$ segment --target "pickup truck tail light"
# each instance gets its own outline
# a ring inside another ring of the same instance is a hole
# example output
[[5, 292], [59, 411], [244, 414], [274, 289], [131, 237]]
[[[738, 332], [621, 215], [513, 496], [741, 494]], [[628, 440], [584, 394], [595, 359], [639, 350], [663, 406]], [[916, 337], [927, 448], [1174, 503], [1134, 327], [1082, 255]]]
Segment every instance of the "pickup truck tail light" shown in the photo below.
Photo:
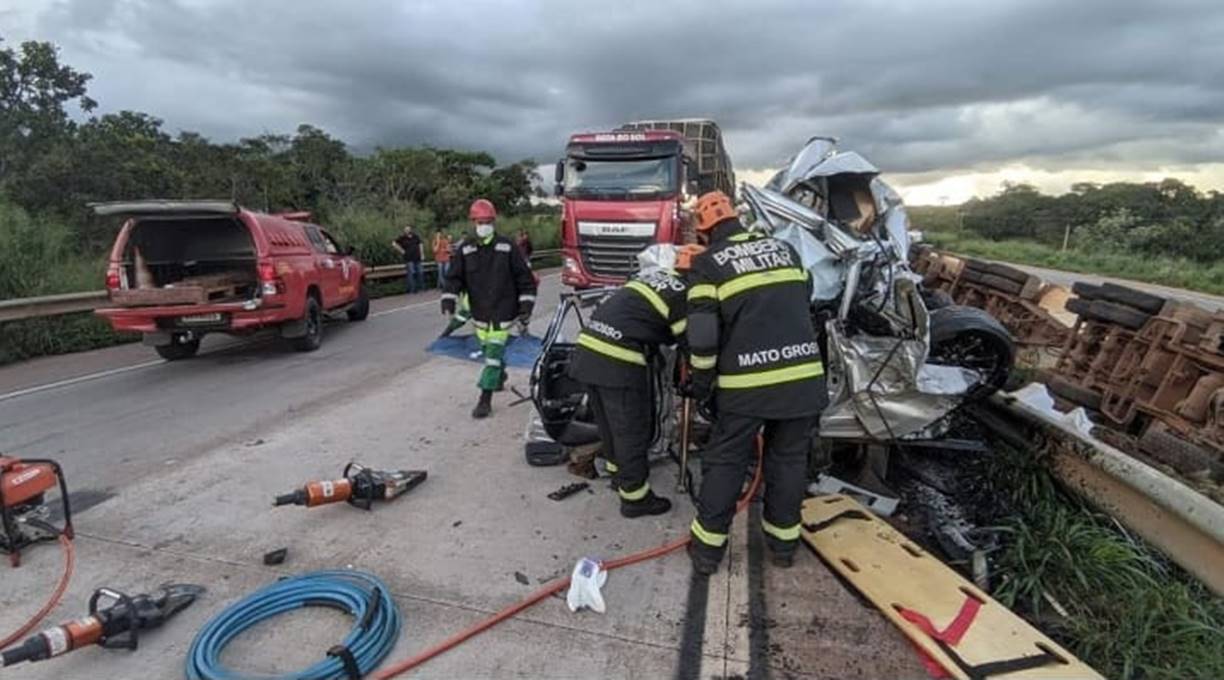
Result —
[[122, 289], [122, 273], [121, 268], [117, 265], [110, 265], [105, 278], [105, 286], [108, 291], [115, 291]]
[[258, 265], [258, 274], [261, 287], [261, 293], [265, 295], [272, 295], [283, 294], [285, 291], [285, 284], [282, 278], [278, 275], [275, 265], [270, 262], [260, 262]]

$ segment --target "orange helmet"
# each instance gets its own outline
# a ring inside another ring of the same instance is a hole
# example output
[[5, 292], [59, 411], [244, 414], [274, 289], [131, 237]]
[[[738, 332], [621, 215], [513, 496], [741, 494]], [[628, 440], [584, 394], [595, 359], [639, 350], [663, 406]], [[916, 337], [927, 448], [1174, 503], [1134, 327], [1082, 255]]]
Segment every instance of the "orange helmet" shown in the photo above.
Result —
[[469, 219], [474, 222], [492, 222], [496, 217], [496, 211], [492, 202], [486, 199], [481, 198], [474, 201], [471, 205], [469, 211]]
[[713, 191], [702, 195], [698, 200], [695, 209], [696, 221], [696, 230], [701, 231], [707, 231], [711, 229], [717, 224], [727, 219], [735, 218], [737, 214], [730, 200], [726, 194], [720, 191]]
[[686, 271], [692, 268], [693, 260], [699, 255], [707, 249], [705, 247], [697, 244], [688, 244], [678, 247], [676, 253], [676, 261], [675, 268], [679, 271]]

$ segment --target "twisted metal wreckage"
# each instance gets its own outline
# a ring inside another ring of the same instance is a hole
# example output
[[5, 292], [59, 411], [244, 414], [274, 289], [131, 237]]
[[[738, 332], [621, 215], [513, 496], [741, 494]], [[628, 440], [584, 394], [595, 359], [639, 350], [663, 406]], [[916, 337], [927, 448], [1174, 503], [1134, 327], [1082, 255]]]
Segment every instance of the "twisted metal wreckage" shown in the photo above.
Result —
[[[740, 215], [749, 229], [765, 232], [793, 246], [812, 279], [812, 320], [821, 333], [830, 401], [820, 420], [822, 439], [868, 442], [932, 439], [945, 435], [952, 411], [995, 392], [1006, 378], [1014, 357], [1013, 339], [999, 322], [980, 309], [955, 305], [942, 293], [922, 289], [921, 276], [911, 271], [907, 259], [910, 244], [909, 221], [899, 195], [879, 177], [880, 171], [858, 153], [838, 151], [834, 138], [815, 137], [762, 188], [744, 184], [740, 194]], [[558, 445], [575, 446], [599, 439], [582, 388], [564, 373], [574, 348], [565, 326], [572, 316], [582, 325], [584, 310], [609, 293], [611, 288], [564, 293], [544, 339], [544, 348], [532, 374], [532, 395], [544, 430]], [[666, 447], [671, 397], [662, 380], [656, 380], [657, 434]], [[644, 267], [665, 266], [672, 255], [669, 246], [653, 246], [638, 257]], [[657, 373], [665, 376], [669, 370], [665, 361]]]

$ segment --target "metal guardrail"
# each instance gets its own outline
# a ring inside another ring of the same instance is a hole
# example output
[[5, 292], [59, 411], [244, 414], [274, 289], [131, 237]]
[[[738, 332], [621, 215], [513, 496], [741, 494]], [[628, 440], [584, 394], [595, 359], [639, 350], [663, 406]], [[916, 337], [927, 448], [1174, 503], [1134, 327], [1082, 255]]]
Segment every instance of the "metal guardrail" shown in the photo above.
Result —
[[1168, 475], [1099, 440], [1084, 434], [1065, 422], [1015, 399], [1000, 394], [991, 397], [990, 406], [1012, 424], [987, 417], [981, 421], [986, 428], [1021, 445], [1030, 445], [1044, 437], [1051, 457], [1051, 469], [1068, 487], [1142, 537], [1200, 580], [1219, 596], [1224, 593], [1224, 512], [1224, 507]]
[[[51, 317], [74, 313], [87, 312], [106, 306], [109, 299], [107, 291], [101, 290], [5, 300], [0, 300], [0, 322], [18, 321], [27, 319]], [[369, 267], [365, 278], [372, 280], [390, 279], [405, 276], [404, 264]], [[558, 256], [561, 250], [555, 249], [535, 251], [532, 256], [532, 261]], [[422, 264], [424, 272], [436, 272], [436, 262], [427, 262]]]

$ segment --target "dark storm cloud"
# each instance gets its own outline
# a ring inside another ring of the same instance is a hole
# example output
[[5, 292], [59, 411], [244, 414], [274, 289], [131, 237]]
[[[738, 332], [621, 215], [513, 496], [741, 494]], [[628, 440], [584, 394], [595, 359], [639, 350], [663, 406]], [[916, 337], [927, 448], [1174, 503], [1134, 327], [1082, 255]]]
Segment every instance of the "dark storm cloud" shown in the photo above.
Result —
[[93, 90], [105, 109], [136, 108], [163, 117], [171, 128], [196, 129], [219, 138], [293, 129], [300, 121], [317, 124], [363, 149], [381, 144], [426, 143], [488, 149], [503, 159], [556, 157], [567, 133], [645, 117], [710, 116], [721, 122], [740, 167], [777, 166], [811, 134], [835, 134], [888, 170], [913, 173], [988, 168], [1017, 160], [1045, 167], [1207, 162], [1224, 154], [1224, 2], [1131, 2], [1124, 0], [948, 2], [783, 2], [779, 0], [737, 4], [707, 1], [591, 3], [575, 2], [335, 2], [328, 0], [73, 0], [40, 6], [34, 1], [36, 36], [60, 43], [69, 62], [96, 74]]

